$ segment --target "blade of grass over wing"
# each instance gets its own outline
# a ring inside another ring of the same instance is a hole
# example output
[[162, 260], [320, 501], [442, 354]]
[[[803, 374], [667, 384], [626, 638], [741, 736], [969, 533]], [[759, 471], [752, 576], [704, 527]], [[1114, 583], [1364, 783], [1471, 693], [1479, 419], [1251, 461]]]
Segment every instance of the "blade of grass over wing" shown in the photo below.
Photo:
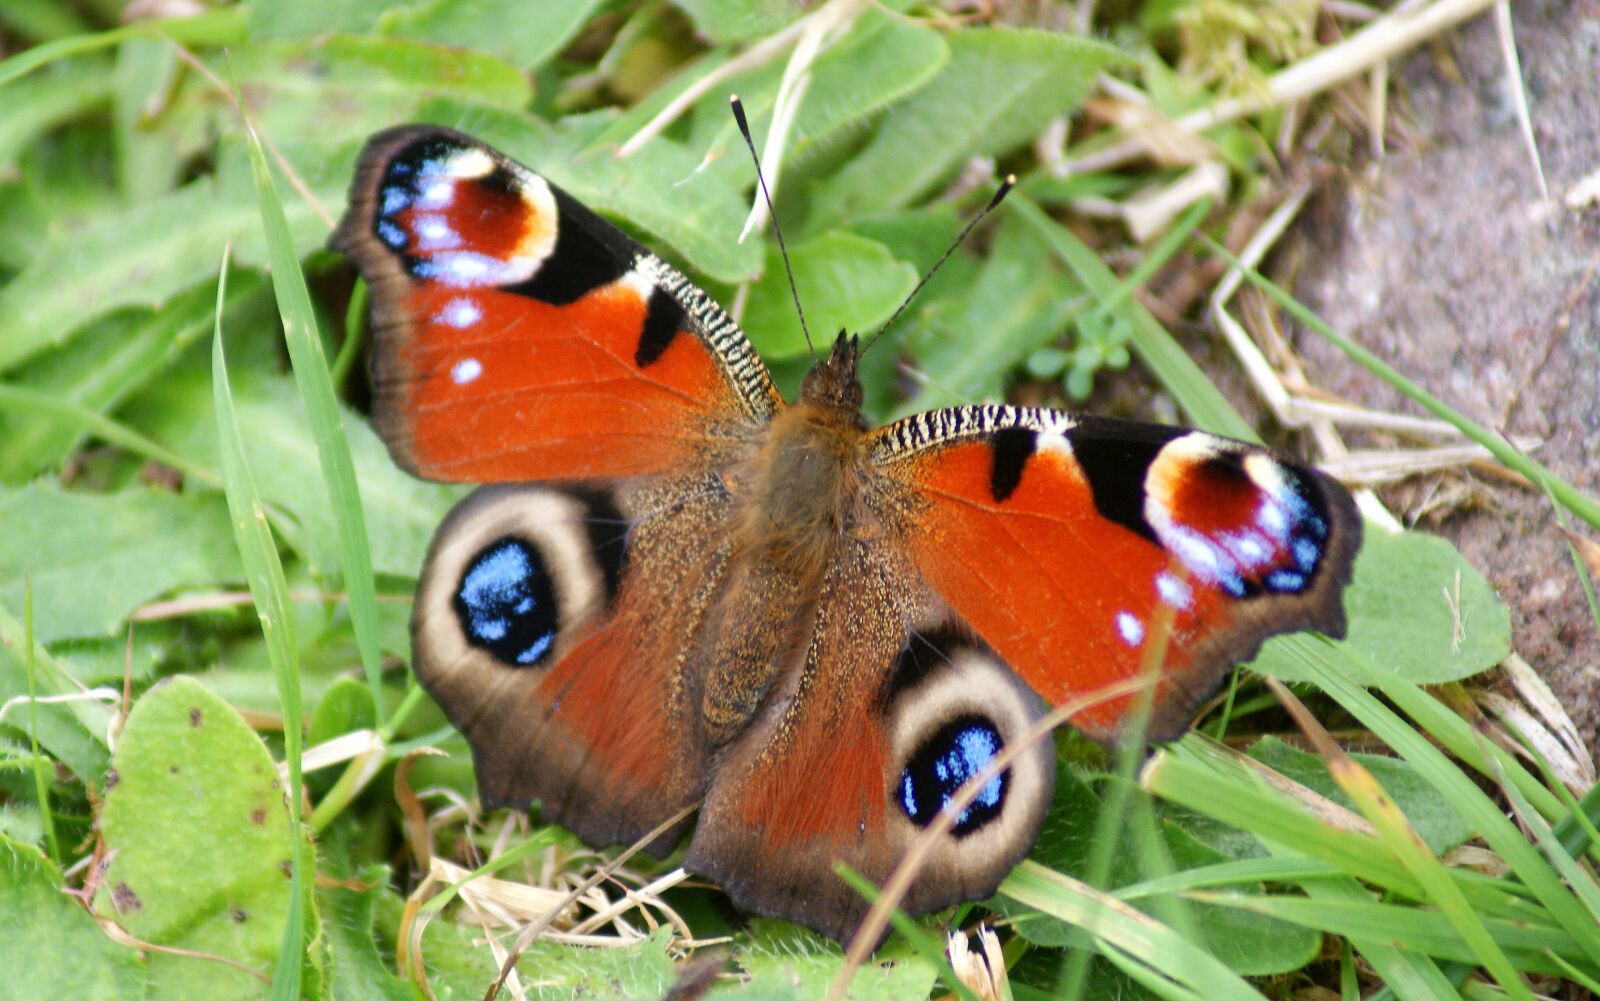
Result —
[[1122, 290], [1122, 282], [1087, 245], [1026, 197], [1015, 195], [1010, 200], [1011, 208], [1037, 229], [1060, 259], [1075, 273], [1081, 283], [1108, 308], [1112, 316], [1129, 324], [1132, 331], [1131, 343], [1136, 353], [1196, 425], [1211, 432], [1248, 441], [1259, 441], [1250, 425], [1243, 420], [1199, 367], [1152, 315]]
[[301, 841], [303, 784], [301, 770], [302, 715], [298, 660], [286, 580], [261, 499], [248, 465], [228, 382], [221, 323], [228, 261], [225, 253], [218, 288], [217, 320], [213, 338], [213, 388], [224, 486], [238, 547], [277, 684], [282, 714], [291, 830], [291, 898], [270, 994], [274, 1001], [295, 1001], [299, 998], [306, 958], [305, 916], [303, 909], [311, 866]]
[[1224, 248], [1202, 234], [1199, 238], [1208, 250], [1241, 272], [1247, 280], [1310, 330], [1339, 349], [1348, 357], [1430, 412], [1451, 424], [1509, 468], [1544, 486], [1557, 500], [1592, 527], [1600, 530], [1600, 502], [1587, 496], [1544, 466], [1520, 452], [1501, 434], [1471, 420], [1346, 336], [1330, 327], [1312, 311], [1257, 271], [1246, 266]]
[[373, 705], [382, 707], [381, 675], [375, 583], [360, 493], [312, 305], [282, 206], [278, 199], [266, 156], [253, 126], [245, 122], [259, 206], [266, 237], [273, 284], [296, 382], [307, 412], [323, 478], [331, 500], [338, 535], [347, 605]]
[[[949, 962], [944, 949], [922, 926], [897, 907], [891, 914], [890, 920], [897, 932], [909, 942], [919, 953], [936, 967], [939, 977], [964, 1001], [980, 1001], [969, 987], [957, 977]], [[875, 905], [880, 895], [878, 887], [855, 871], [841, 863], [836, 865], [835, 872], [853, 889]]]

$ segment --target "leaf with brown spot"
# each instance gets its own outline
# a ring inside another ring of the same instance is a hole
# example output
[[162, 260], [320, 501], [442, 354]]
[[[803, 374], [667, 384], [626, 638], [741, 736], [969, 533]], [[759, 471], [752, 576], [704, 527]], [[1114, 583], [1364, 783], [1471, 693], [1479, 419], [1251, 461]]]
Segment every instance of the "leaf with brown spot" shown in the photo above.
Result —
[[[137, 938], [155, 944], [223, 956], [259, 971], [270, 971], [277, 954], [289, 904], [290, 884], [280, 867], [293, 845], [285, 800], [276, 785], [274, 763], [265, 745], [232, 708], [193, 679], [178, 676], [150, 690], [131, 710], [113, 756], [118, 782], [108, 791], [98, 821], [111, 861], [94, 907]], [[264, 984], [241, 971], [176, 955], [150, 954], [151, 997], [262, 997]]]

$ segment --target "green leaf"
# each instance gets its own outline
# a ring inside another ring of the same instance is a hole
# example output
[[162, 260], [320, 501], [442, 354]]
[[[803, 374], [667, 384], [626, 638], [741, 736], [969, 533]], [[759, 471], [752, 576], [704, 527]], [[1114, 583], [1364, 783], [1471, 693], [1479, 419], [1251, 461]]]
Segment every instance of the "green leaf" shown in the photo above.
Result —
[[529, 4], [520, 0], [432, 0], [390, 10], [378, 19], [378, 30], [382, 33], [489, 53], [525, 69], [534, 69], [563, 48], [588, 20], [600, 0], [567, 0], [561, 3]]
[[[45, 250], [0, 291], [0, 315], [8, 318], [6, 336], [0, 339], [0, 372], [48, 348], [68, 341], [88, 320], [117, 308], [132, 305], [159, 306], [170, 296], [214, 276], [223, 245], [233, 243], [241, 261], [262, 261], [265, 256], [253, 190], [243, 157], [228, 157], [217, 175], [200, 179], [166, 196], [101, 215], [77, 230], [50, 233]], [[286, 206], [297, 246], [305, 250], [325, 240], [325, 225], [301, 198]], [[336, 203], [345, 179], [324, 193], [327, 201]]]
[[[1375, 776], [1418, 834], [1434, 853], [1441, 855], [1471, 839], [1476, 833], [1462, 818], [1452, 805], [1407, 762], [1397, 758], [1371, 754], [1352, 754], [1353, 758]], [[1354, 807], [1329, 774], [1321, 758], [1314, 754], [1298, 750], [1272, 736], [1253, 743], [1248, 753], [1251, 757], [1268, 765], [1276, 771], [1350, 809]]]
[[21, 609], [24, 579], [32, 581], [36, 636], [42, 643], [73, 636], [107, 636], [116, 633], [127, 614], [140, 605], [180, 586], [238, 580], [241, 568], [232, 544], [225, 507], [216, 495], [180, 495], [142, 488], [115, 494], [97, 495], [69, 492], [43, 483], [21, 488], [0, 488], [0, 567], [0, 603]]
[[62, 892], [62, 876], [57, 867], [35, 848], [0, 836], [0, 980], [10, 1001], [57, 1001], [80, 998], [101, 1001], [140, 1001], [147, 996], [138, 951], [112, 942], [85, 910]]
[[564, 119], [556, 128], [529, 114], [441, 100], [423, 108], [422, 121], [450, 126], [480, 138], [542, 174], [589, 207], [610, 215], [627, 228], [643, 229], [648, 235], [643, 241], [657, 250], [672, 246], [691, 269], [714, 280], [732, 284], [755, 277], [762, 262], [760, 241], [737, 241], [749, 206], [739, 193], [723, 184], [713, 173], [701, 170], [701, 155], [667, 139], [653, 140], [627, 160], [618, 160], [612, 148], [592, 146], [592, 139], [606, 126], [609, 116], [595, 115], [584, 120]]
[[[107, 413], [170, 366], [183, 351], [211, 328], [215, 289], [205, 283], [179, 295], [159, 311], [131, 310], [110, 315], [65, 345], [32, 358], [14, 373], [14, 382], [97, 413]], [[0, 411], [0, 439], [8, 443], [0, 455], [0, 481], [23, 481], [60, 462], [92, 431], [80, 422], [49, 414], [8, 408]], [[250, 313], [234, 317], [242, 323], [263, 323], [268, 319], [259, 308], [266, 301], [256, 294], [261, 282], [254, 273], [245, 273], [232, 284], [230, 301]]]
[[897, 409], [897, 415], [1002, 397], [1006, 378], [1031, 351], [1059, 337], [1072, 317], [1088, 303], [1075, 282], [1054, 265], [1047, 247], [1023, 220], [1008, 218], [1001, 222], [988, 255], [974, 278], [955, 294], [944, 297], [924, 309], [917, 331], [906, 341], [923, 379], [923, 389]]
[[113, 77], [111, 63], [103, 57], [87, 56], [61, 61], [34, 75], [0, 88], [0, 167], [13, 166], [21, 152], [39, 136], [62, 122], [78, 116], [104, 103], [113, 92]]
[[[1370, 523], [1355, 565], [1353, 581], [1344, 598], [1350, 625], [1346, 642], [1396, 676], [1418, 684], [1436, 684], [1472, 676], [1501, 662], [1510, 652], [1509, 612], [1485, 579], [1448, 541], [1419, 533], [1386, 531]], [[1294, 660], [1277, 651], [1286, 638], [1270, 640], [1252, 667], [1284, 680], [1313, 680]]]
[[[884, 245], [846, 232], [832, 231], [791, 248], [790, 261], [801, 304], [808, 307], [807, 318], [818, 353], [825, 353], [839, 330], [871, 335], [893, 312], [915, 285], [918, 276], [910, 265], [895, 259]], [[753, 342], [764, 357], [784, 358], [805, 355], [807, 348], [781, 257], [775, 245], [770, 250], [762, 278], [751, 287], [743, 319]]]
[[[750, 977], [743, 988], [715, 995], [726, 999], [793, 999], [797, 1001], [823, 997], [841, 967], [842, 955], [838, 946], [816, 934], [785, 922], [761, 919], [752, 922], [748, 944], [738, 953], [738, 961]], [[872, 959], [853, 976], [847, 997], [855, 1001], [888, 1001], [929, 996], [937, 974], [934, 966], [902, 939], [894, 938], [873, 954]]]
[[[546, 940], [536, 940], [523, 952], [517, 965], [527, 997], [536, 1001], [640, 1001], [662, 997], [676, 978], [672, 956], [668, 950], [669, 934], [664, 929], [654, 937], [616, 948], [579, 950]], [[445, 918], [429, 922], [423, 932], [422, 953], [426, 961], [428, 985], [438, 997], [475, 998], [483, 996], [485, 984], [499, 973], [499, 964], [482, 940], [482, 930], [475, 924], [458, 924]], [[398, 931], [403, 904], [394, 894], [383, 894], [373, 899], [381, 941], [393, 942]]]
[[1099, 70], [1123, 57], [1116, 48], [1083, 38], [1035, 30], [990, 28], [959, 32], [950, 37], [951, 58], [940, 74], [887, 115], [871, 141], [819, 194], [812, 218], [835, 219], [904, 206], [921, 197], [974, 156], [1000, 154], [1038, 134], [1051, 119], [1070, 114], [1083, 99]]
[[372, 30], [382, 15], [395, 5], [389, 0], [275, 0], [269, 3], [252, 3], [245, 7], [248, 30], [252, 40], [313, 38], [340, 32], [360, 33]]
[[[285, 537], [321, 575], [338, 571], [338, 537], [334, 516], [325, 492], [305, 488], [321, 476], [302, 401], [290, 379], [245, 370], [234, 376], [234, 399], [245, 438], [245, 450], [263, 496], [291, 517]], [[361, 484], [373, 568], [380, 573], [413, 578], [420, 568], [429, 538], [444, 514], [463, 492], [459, 487], [424, 483], [399, 470], [368, 424], [342, 405], [340, 409], [357, 479]], [[208, 419], [210, 389], [201, 373], [185, 371], [165, 379], [160, 388], [143, 395], [129, 407], [156, 438], [179, 453], [215, 468], [217, 461], [216, 429]]]
[[[328, 936], [330, 960], [329, 978], [332, 997], [344, 1001], [415, 1001], [411, 989], [392, 972], [391, 964], [381, 957], [375, 944], [373, 927], [375, 902], [380, 896], [393, 897], [389, 889], [390, 875], [387, 866], [372, 866], [355, 876], [357, 880], [370, 885], [370, 889], [362, 890], [334, 887], [319, 889], [316, 896]], [[357, 686], [356, 691], [364, 694], [364, 690]]]
[[[126, 722], [113, 759], [116, 781], [109, 785], [99, 823], [111, 860], [96, 898], [96, 910], [146, 941], [220, 955], [264, 973], [275, 963], [291, 897], [290, 860], [293, 839], [283, 785], [268, 749], [233, 709], [194, 680], [179, 675], [154, 688], [136, 703]], [[238, 970], [212, 961], [152, 952], [148, 960], [153, 996], [169, 999], [265, 998], [267, 984]]]
[[[816, 147], [850, 132], [849, 128], [921, 87], [949, 61], [951, 51], [942, 34], [934, 28], [873, 7], [865, 11], [843, 39], [823, 51], [809, 69], [809, 82], [803, 94], [785, 149], [785, 158], [792, 161]], [[696, 127], [688, 146], [721, 152], [729, 175], [741, 183], [753, 181], [753, 171], [728, 108], [727, 92], [739, 94], [751, 121], [758, 149], [763, 145], [787, 61], [781, 58], [756, 71], [739, 75], [698, 102], [695, 111]]]
[[[356, 146], [373, 131], [415, 118], [422, 104], [447, 94], [459, 100], [511, 108], [526, 106], [532, 95], [530, 79], [521, 69], [489, 54], [408, 39], [339, 34], [314, 42], [282, 42], [248, 47], [230, 55], [226, 68], [251, 95], [251, 117], [259, 133], [275, 141], [288, 159], [319, 192], [325, 186], [342, 194], [349, 181]], [[343, 200], [336, 196], [326, 200], [330, 210]], [[306, 129], [306, 122], [317, 122], [316, 129]]]
[[739, 41], [770, 34], [782, 28], [806, 12], [808, 5], [801, 0], [675, 0], [675, 4], [686, 12], [693, 21], [698, 31], [717, 42]]

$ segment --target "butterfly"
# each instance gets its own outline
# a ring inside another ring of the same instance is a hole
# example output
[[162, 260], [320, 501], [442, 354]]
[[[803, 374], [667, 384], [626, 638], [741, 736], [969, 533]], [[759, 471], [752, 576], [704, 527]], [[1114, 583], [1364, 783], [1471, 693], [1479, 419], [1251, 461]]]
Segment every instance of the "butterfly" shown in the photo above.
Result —
[[[863, 420], [857, 339], [842, 333], [788, 405], [737, 323], [680, 272], [534, 172], [469, 136], [434, 126], [405, 126], [373, 135], [359, 159], [347, 211], [331, 242], [352, 259], [371, 289], [373, 423], [399, 465], [425, 479], [482, 484], [443, 519], [421, 569], [411, 625], [415, 674], [469, 741], [484, 804], [539, 810], [593, 846], [634, 842], [697, 803], [698, 812], [649, 844], [659, 856], [690, 834], [683, 866], [720, 884], [741, 910], [790, 919], [844, 942], [862, 922], [867, 902], [834, 874], [839, 861], [879, 884], [959, 789], [1052, 706], [1137, 676], [1153, 643], [1161, 659], [1147, 736], [1173, 740], [1232, 665], [1253, 657], [1267, 636], [1308, 628], [1343, 635], [1342, 597], [1362, 531], [1351, 496], [1325, 474], [1261, 448], [1196, 431], [1019, 406], [975, 405], [925, 412], [873, 429]], [[1054, 789], [1054, 747], [1040, 740], [985, 783], [940, 842], [901, 905], [914, 914], [989, 896], [1035, 841]], [[1135, 703], [1129, 694], [1092, 703], [1070, 722], [1103, 743], [1122, 735]]]

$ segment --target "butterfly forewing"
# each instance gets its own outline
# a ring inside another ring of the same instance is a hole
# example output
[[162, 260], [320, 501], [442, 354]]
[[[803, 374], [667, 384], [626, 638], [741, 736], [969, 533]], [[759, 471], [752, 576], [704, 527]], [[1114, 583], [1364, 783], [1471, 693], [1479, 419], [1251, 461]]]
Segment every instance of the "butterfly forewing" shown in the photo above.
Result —
[[378, 133], [362, 153], [346, 216], [332, 242], [353, 257], [372, 290], [374, 422], [399, 462], [430, 479], [487, 482], [674, 474], [727, 457], [726, 442], [745, 439], [781, 406], [781, 400], [743, 333], [719, 307], [666, 264], [544, 179], [467, 136], [443, 128], [414, 126]]
[[[1013, 407], [969, 407], [917, 415], [873, 433], [872, 462], [896, 498], [916, 498], [895, 521], [898, 537], [925, 580], [1046, 700], [1056, 705], [1137, 676], [1148, 657], [1159, 657], [1160, 676], [1148, 736], [1173, 739], [1229, 667], [1253, 656], [1267, 636], [1308, 628], [1342, 636], [1345, 624], [1341, 598], [1360, 537], [1360, 522], [1349, 494], [1321, 473], [1250, 445], [1184, 429], [1077, 417], [1056, 411]], [[1134, 698], [1129, 694], [1092, 704], [1072, 719], [1075, 726], [1104, 741], [1119, 736]]]

